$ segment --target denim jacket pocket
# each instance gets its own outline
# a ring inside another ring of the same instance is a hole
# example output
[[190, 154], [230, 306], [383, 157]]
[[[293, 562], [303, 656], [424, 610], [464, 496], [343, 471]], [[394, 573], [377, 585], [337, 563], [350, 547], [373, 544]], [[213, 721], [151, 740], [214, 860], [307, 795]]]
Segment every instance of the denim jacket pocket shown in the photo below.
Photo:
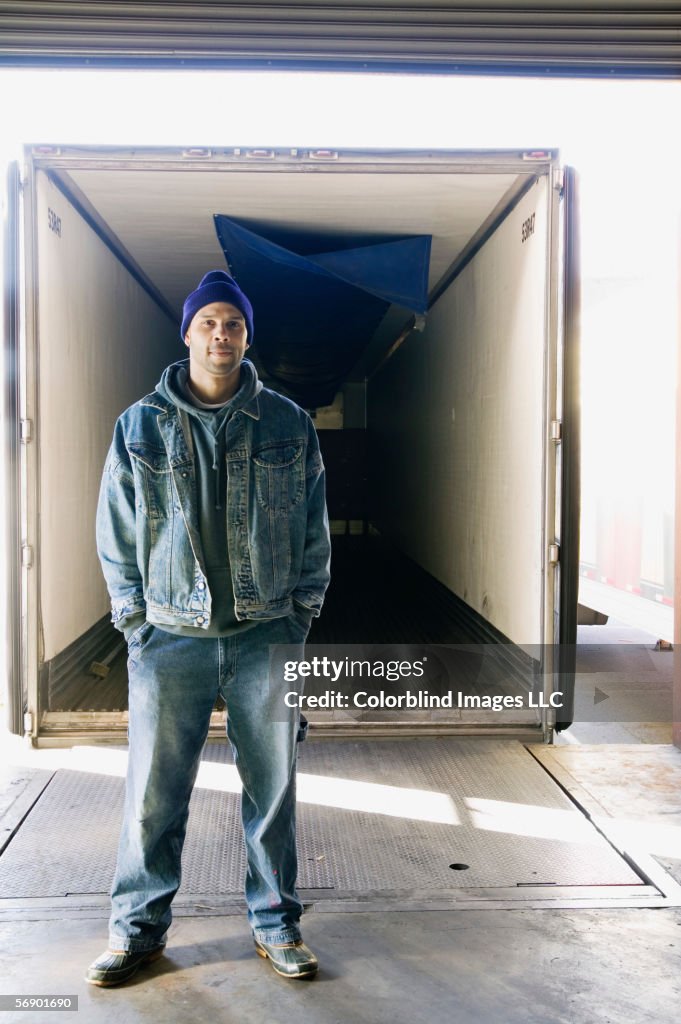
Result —
[[297, 440], [291, 440], [263, 446], [252, 452], [251, 458], [254, 467], [255, 487], [258, 502], [263, 509], [276, 515], [285, 515], [304, 498], [305, 486], [305, 472], [303, 456], [304, 442]]
[[144, 443], [136, 442], [129, 445], [133, 471], [137, 483], [136, 492], [141, 503], [141, 510], [150, 519], [166, 519], [173, 508], [171, 470], [165, 449]]

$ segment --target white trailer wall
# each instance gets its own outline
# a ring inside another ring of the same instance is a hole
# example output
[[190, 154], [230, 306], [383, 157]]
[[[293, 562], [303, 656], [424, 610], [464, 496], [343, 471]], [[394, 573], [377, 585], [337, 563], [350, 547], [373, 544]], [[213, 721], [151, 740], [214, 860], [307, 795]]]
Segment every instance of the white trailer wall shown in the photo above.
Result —
[[95, 547], [95, 513], [102, 470], [117, 414], [153, 388], [164, 365], [184, 355], [176, 327], [43, 171], [38, 171], [36, 184], [38, 329], [38, 415], [39, 420], [38, 525], [39, 578], [43, 660], [47, 661], [84, 633], [111, 610]]
[[414, 332], [369, 382], [368, 409], [373, 519], [383, 534], [516, 644], [540, 644], [542, 637], [542, 507], [548, 208], [547, 181], [541, 177], [431, 308], [424, 333]]

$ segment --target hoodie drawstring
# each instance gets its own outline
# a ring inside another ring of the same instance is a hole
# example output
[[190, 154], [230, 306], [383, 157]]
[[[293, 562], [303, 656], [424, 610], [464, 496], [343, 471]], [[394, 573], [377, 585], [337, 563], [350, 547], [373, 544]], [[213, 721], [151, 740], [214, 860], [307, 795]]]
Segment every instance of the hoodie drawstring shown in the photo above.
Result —
[[224, 417], [213, 438], [213, 459], [212, 468], [215, 473], [215, 509], [219, 510], [222, 509], [221, 498], [221, 487], [222, 471], [224, 460], [224, 454], [220, 454], [221, 441], [223, 441], [227, 424], [232, 414], [230, 413]]
[[218, 457], [218, 440], [216, 436], [214, 439], [213, 460], [212, 469], [216, 471], [215, 480], [215, 509], [221, 509], [222, 507], [220, 501], [220, 461]]

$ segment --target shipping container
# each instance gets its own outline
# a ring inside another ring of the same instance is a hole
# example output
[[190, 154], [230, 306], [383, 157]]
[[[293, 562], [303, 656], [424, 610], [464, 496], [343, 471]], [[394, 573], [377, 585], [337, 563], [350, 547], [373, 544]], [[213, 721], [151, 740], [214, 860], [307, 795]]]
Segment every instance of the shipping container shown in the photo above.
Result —
[[[76, 741], [124, 742], [128, 723], [124, 640], [111, 624], [109, 600], [96, 553], [94, 523], [100, 479], [115, 420], [125, 408], [152, 390], [166, 365], [187, 355], [178, 332], [182, 301], [208, 269], [229, 266], [248, 294], [268, 296], [267, 273], [257, 281], [230, 250], [221, 227], [224, 221], [289, 253], [311, 255], [372, 249], [371, 274], [394, 241], [428, 239], [427, 302], [421, 312], [399, 298], [364, 326], [347, 313], [347, 352], [328, 369], [323, 309], [315, 312], [318, 336], [299, 350], [277, 336], [277, 310], [255, 301], [255, 360], [266, 384], [291, 396], [314, 415], [324, 457], [333, 536], [332, 585], [309, 644], [369, 644], [499, 652], [509, 692], [569, 693], [573, 680], [577, 614], [579, 497], [578, 288], [576, 177], [555, 151], [353, 151], [294, 149], [134, 149], [31, 145], [10, 172], [5, 245], [8, 656], [10, 663], [10, 727], [40, 745], [69, 745]], [[313, 730], [334, 734], [463, 732], [549, 739], [570, 724], [569, 708], [511, 712], [480, 709], [309, 714]], [[224, 734], [224, 708], [215, 707], [212, 735]], [[300, 293], [300, 317], [305, 320], [309, 301]]]

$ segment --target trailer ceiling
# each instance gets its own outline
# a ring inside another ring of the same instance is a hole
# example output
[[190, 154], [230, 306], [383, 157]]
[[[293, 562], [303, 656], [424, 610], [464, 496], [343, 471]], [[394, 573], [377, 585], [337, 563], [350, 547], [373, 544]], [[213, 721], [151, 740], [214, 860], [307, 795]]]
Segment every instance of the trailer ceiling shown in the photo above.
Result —
[[65, 0], [46, 3], [26, 0], [20, 3], [0, 3], [0, 62], [5, 64], [40, 65], [190, 66], [380, 70], [579, 75], [678, 76], [681, 71], [681, 9], [678, 0], [657, 0], [647, 4], [621, 0], [462, 0], [429, 0], [425, 6], [411, 0], [271, 0], [263, 3], [205, 2], [85, 2]]
[[328, 238], [358, 237], [368, 242], [377, 238], [433, 235], [428, 289], [434, 288], [483, 224], [534, 176], [534, 167], [525, 173], [466, 173], [441, 170], [437, 173], [399, 173], [392, 169], [343, 173], [327, 172], [217, 170], [211, 166], [181, 170], [101, 168], [93, 169], [70, 168], [55, 175], [71, 195], [106, 228], [179, 318], [183, 300], [206, 270], [226, 265], [212, 219], [217, 213], [280, 230]]

